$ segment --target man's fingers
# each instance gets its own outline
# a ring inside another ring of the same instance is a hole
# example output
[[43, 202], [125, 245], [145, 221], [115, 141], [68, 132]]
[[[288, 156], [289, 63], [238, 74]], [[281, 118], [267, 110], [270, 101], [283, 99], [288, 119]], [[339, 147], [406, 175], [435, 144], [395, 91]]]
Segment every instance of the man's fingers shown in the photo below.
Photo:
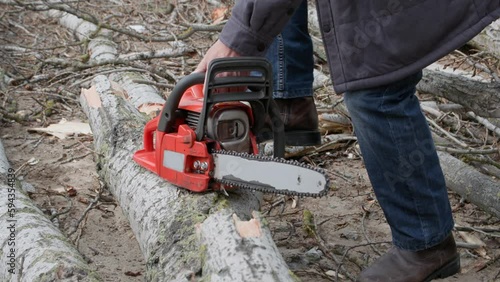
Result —
[[217, 40], [209, 49], [201, 61], [196, 68], [194, 72], [205, 72], [207, 69], [208, 65], [212, 60], [217, 58], [232, 57], [237, 57], [241, 56], [239, 54], [228, 47], [223, 43], [219, 40]]

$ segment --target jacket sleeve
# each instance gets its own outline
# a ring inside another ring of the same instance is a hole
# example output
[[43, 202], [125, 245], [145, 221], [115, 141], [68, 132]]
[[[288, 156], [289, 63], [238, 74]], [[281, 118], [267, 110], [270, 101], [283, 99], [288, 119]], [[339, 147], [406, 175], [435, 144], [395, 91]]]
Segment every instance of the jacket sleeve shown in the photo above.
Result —
[[235, 6], [233, 7], [232, 14], [222, 31], [219, 38], [224, 44], [241, 55], [250, 56], [264, 56], [268, 47], [272, 42], [275, 36], [279, 34], [295, 11], [302, 0], [237, 0]]

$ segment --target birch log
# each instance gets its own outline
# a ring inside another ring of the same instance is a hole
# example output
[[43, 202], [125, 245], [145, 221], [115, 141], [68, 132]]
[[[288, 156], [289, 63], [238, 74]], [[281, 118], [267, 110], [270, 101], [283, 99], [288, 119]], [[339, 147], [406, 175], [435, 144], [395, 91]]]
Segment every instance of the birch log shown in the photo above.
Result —
[[500, 218], [500, 182], [483, 174], [447, 153], [443, 152], [438, 152], [438, 153], [446, 179], [447, 186], [468, 200], [482, 209]]
[[429, 69], [424, 69], [424, 76], [416, 88], [421, 92], [428, 93], [445, 98], [461, 105], [481, 116], [499, 118], [500, 116], [500, 83], [496, 82], [484, 82], [465, 77], [465, 76], [448, 73], [441, 71], [437, 71]]
[[43, 281], [101, 281], [79, 253], [63, 234], [52, 223], [22, 190], [18, 181], [14, 181], [13, 175], [14, 171], [10, 168], [1, 141], [0, 144], [0, 197], [3, 201], [0, 205], [0, 219], [2, 231], [0, 235], [0, 281], [24, 281], [28, 282]]
[[[153, 105], [158, 100], [149, 93], [134, 93], [134, 86], [128, 85], [127, 99], [116, 96], [123, 89], [116, 89], [117, 83], [111, 83], [105, 76], [98, 76], [93, 80], [91, 89], [82, 91], [81, 104], [89, 119], [94, 135], [95, 150], [99, 155], [97, 162], [98, 171], [110, 190], [114, 194], [128, 218], [147, 262], [145, 277], [147, 281], [293, 281], [293, 277], [272, 239], [270, 232], [260, 217], [251, 212], [260, 208], [260, 196], [240, 189], [226, 197], [217, 193], [197, 194], [181, 190], [163, 180], [156, 175], [142, 168], [132, 160], [132, 154], [142, 146], [142, 130], [147, 117], [137, 110], [141, 105], [133, 105], [125, 99], [137, 102], [136, 96], [145, 95], [151, 97]], [[146, 97], [142, 97], [143, 103], [148, 103]]]

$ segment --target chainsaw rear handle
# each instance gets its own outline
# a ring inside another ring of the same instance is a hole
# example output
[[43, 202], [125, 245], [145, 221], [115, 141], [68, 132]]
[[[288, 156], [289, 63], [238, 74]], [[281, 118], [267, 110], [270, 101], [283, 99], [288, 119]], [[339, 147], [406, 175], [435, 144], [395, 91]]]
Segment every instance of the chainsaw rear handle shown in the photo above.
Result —
[[176, 112], [178, 108], [181, 99], [185, 91], [186, 91], [192, 86], [199, 84], [203, 84], [205, 80], [205, 73], [193, 73], [188, 75], [183, 78], [177, 83], [168, 97], [166, 102], [162, 110], [158, 124], [157, 130], [161, 132], [167, 133], [171, 133], [176, 120]]

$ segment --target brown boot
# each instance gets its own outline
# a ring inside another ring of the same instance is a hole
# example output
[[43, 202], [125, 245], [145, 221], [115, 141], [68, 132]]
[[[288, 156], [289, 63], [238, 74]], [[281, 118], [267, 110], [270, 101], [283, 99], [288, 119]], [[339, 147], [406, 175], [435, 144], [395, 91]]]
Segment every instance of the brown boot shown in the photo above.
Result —
[[443, 242], [429, 249], [416, 252], [401, 250], [395, 247], [391, 248], [389, 252], [376, 261], [373, 265], [363, 271], [357, 281], [363, 282], [368, 281], [376, 281], [413, 282], [430, 281], [437, 278], [444, 278], [460, 272], [460, 259], [453, 236], [450, 234]]
[[[309, 146], [321, 144], [321, 136], [318, 129], [318, 116], [313, 97], [299, 97], [301, 98], [283, 99], [274, 99], [280, 112], [285, 128], [285, 144], [291, 146]], [[266, 122], [268, 130], [259, 136], [258, 140], [259, 142], [272, 139], [272, 133], [270, 124], [270, 120]]]

